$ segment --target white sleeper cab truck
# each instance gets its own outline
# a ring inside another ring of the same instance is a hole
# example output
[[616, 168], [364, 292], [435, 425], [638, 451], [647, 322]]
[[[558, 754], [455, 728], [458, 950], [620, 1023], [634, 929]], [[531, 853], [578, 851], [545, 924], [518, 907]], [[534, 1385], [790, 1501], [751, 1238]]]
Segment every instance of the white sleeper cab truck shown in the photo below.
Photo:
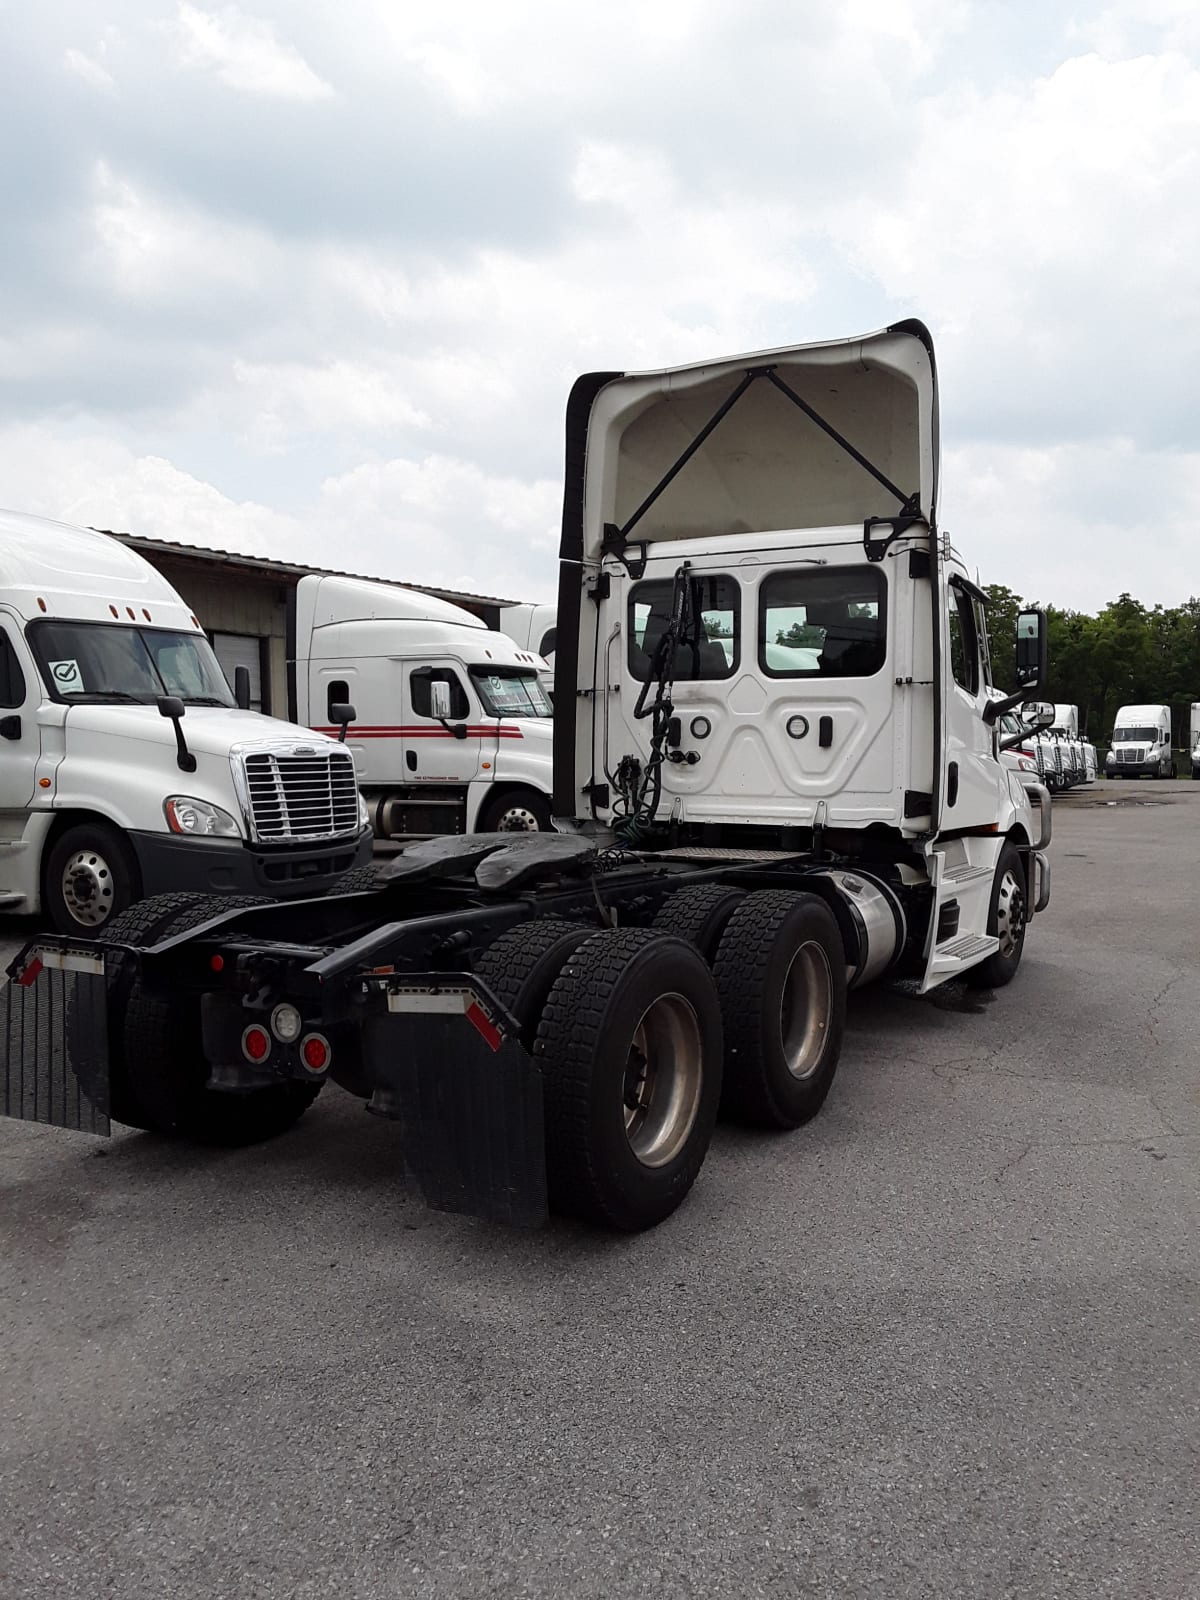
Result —
[[1117, 713], [1111, 746], [1106, 757], [1105, 769], [1107, 777], [1129, 778], [1148, 774], [1156, 778], [1174, 777], [1176, 769], [1172, 745], [1172, 724], [1170, 708], [1166, 705], [1130, 705], [1121, 707]]
[[349, 868], [370, 860], [371, 840], [350, 754], [334, 742], [238, 707], [197, 619], [163, 577], [141, 557], [106, 535], [5, 511], [0, 514], [0, 908], [22, 914], [45, 912], [63, 932], [94, 935], [136, 899], [170, 890], [285, 897], [325, 892]]
[[[1044, 614], [1018, 617], [1015, 695], [989, 693], [984, 597], [936, 524], [939, 460], [933, 344], [912, 321], [874, 335], [665, 371], [583, 377], [570, 397], [556, 641], [555, 833], [449, 836], [410, 845], [374, 889], [310, 902], [299, 916], [269, 905], [231, 913], [179, 937], [146, 928], [138, 942], [82, 955], [65, 940], [39, 940], [16, 959], [7, 998], [11, 1037], [36, 1016], [61, 1017], [65, 1048], [48, 1051], [30, 1024], [22, 1082], [71, 1073], [82, 1092], [38, 1102], [66, 1108], [50, 1120], [105, 1131], [96, 1108], [189, 1136], [259, 1137], [288, 1128], [331, 1077], [393, 1121], [398, 1151], [434, 1206], [530, 1224], [555, 1207], [617, 1229], [644, 1229], [672, 1213], [699, 1175], [719, 1111], [752, 1127], [793, 1130], [817, 1114], [836, 1077], [849, 990], [892, 975], [926, 990], [954, 979], [1000, 987], [1017, 975], [1031, 917], [1049, 901], [1050, 796], [1034, 775], [1005, 765], [1001, 721], [1046, 681]], [[120, 1010], [107, 995], [132, 978], [135, 1000]]]
[[522, 648], [542, 657], [552, 667], [556, 644], [556, 610], [552, 604], [518, 604], [503, 607], [500, 613], [499, 628]]
[[300, 721], [336, 733], [336, 707], [352, 702], [357, 717], [346, 733], [376, 833], [381, 839], [497, 831], [545, 831], [551, 827], [551, 705], [542, 682], [547, 670], [543, 659], [457, 606], [419, 592], [366, 581], [312, 575], [299, 580], [296, 599], [296, 679]]
[[1190, 707], [1189, 732], [1189, 747], [1191, 774], [1193, 780], [1200, 779], [1200, 703], [1192, 703]]

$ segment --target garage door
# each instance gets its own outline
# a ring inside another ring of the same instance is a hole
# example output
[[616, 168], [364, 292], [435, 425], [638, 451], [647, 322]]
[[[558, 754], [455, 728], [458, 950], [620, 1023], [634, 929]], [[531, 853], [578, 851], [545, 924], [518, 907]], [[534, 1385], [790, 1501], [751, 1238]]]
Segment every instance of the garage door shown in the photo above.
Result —
[[246, 666], [250, 676], [250, 708], [259, 711], [263, 711], [263, 640], [258, 636], [242, 635], [226, 633], [213, 633], [211, 637], [214, 650], [230, 687], [234, 686], [236, 666]]

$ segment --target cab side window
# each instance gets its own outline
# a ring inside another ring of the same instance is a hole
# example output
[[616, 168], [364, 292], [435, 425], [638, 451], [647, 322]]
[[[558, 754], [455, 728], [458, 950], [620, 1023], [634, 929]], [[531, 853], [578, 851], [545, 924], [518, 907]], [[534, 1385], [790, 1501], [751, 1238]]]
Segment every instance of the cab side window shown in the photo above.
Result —
[[431, 685], [434, 681], [447, 683], [450, 688], [451, 720], [463, 720], [469, 716], [469, 700], [458, 676], [451, 668], [419, 668], [410, 675], [412, 709], [417, 716], [433, 717], [431, 690]]
[[956, 584], [951, 584], [949, 590], [949, 629], [951, 670], [956, 683], [971, 695], [977, 694], [980, 686], [979, 659], [979, 644], [972, 598]]
[[0, 627], [0, 707], [13, 708], [23, 706], [26, 696], [26, 686], [23, 672], [6, 631]]

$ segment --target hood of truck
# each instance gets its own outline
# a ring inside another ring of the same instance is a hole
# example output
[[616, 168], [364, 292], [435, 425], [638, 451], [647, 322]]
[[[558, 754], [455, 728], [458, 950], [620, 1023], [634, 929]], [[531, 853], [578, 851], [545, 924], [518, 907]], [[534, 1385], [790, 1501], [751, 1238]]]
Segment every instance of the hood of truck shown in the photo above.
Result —
[[[222, 707], [188, 706], [181, 724], [188, 748], [196, 754], [226, 756], [234, 745], [267, 741], [285, 744], [326, 745], [332, 742], [325, 735], [254, 712]], [[88, 703], [69, 707], [65, 718], [66, 752], [69, 758], [71, 735], [76, 732], [95, 734], [121, 741], [176, 748], [174, 725], [152, 705]]]
[[893, 518], [911, 500], [931, 523], [936, 515], [939, 450], [938, 397], [933, 341], [923, 325], [911, 320], [866, 336], [778, 349], [649, 373], [589, 375], [576, 383], [568, 410], [568, 469], [561, 556], [566, 560], [599, 560], [607, 528], [629, 543], [863, 524], [869, 517]]

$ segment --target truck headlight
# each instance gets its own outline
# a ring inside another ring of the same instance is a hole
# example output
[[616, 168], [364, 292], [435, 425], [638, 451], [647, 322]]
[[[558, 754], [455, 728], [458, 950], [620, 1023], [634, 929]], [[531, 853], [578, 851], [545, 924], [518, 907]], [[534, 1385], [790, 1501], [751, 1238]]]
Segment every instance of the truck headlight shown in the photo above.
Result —
[[164, 812], [169, 829], [175, 834], [199, 837], [241, 837], [240, 826], [232, 815], [207, 801], [185, 796], [170, 796], [164, 803]]
[[360, 826], [365, 826], [370, 824], [371, 820], [370, 808], [363, 794], [359, 790], [358, 797], [358, 813]]

